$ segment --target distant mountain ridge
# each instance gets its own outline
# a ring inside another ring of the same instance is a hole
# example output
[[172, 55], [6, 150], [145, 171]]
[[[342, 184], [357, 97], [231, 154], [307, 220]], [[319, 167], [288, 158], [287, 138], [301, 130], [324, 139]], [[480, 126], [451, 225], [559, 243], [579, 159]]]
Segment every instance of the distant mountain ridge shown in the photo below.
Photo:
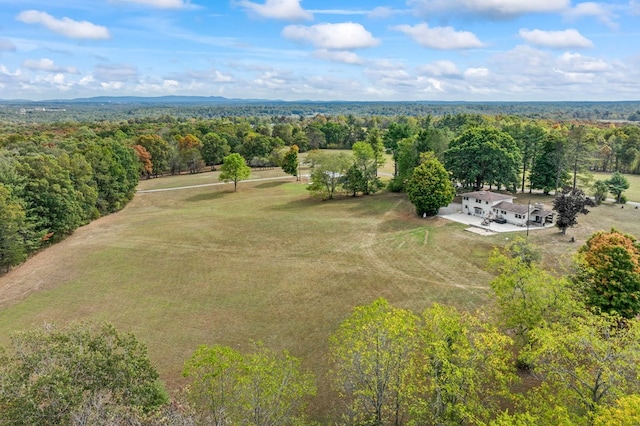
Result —
[[483, 104], [490, 105], [511, 104], [515, 105], [540, 104], [578, 105], [601, 104], [627, 104], [640, 102], [627, 100], [619, 101], [471, 101], [457, 100], [453, 101], [431, 100], [397, 101], [373, 101], [323, 100], [313, 100], [305, 99], [288, 101], [275, 99], [258, 99], [228, 98], [220, 96], [196, 96], [174, 95], [166, 95], [162, 96], [102, 96], [67, 99], [30, 100], [24, 99], [0, 99], [0, 104], [24, 104], [28, 105], [47, 104], [151, 104], [159, 105], [184, 104], [420, 104], [443, 105]]
[[20, 100], [10, 100], [0, 99], [1, 103], [40, 104], [64, 104], [87, 103], [133, 104], [194, 104], [198, 103], [202, 104], [221, 103], [258, 103], [281, 102], [283, 101], [274, 101], [258, 99], [247, 99], [229, 98], [217, 96], [190, 96], [169, 95], [165, 96], [152, 97], [138, 96], [100, 96], [84, 98], [64, 99], [53, 99], [36, 101], [19, 99]]

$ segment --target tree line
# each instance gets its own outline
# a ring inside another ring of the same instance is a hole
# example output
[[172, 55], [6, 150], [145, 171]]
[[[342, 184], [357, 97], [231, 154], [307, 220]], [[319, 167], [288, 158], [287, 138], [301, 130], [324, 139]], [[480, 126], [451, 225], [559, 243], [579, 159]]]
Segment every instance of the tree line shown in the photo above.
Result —
[[[467, 312], [435, 303], [418, 313], [394, 306], [383, 298], [353, 309], [329, 338], [328, 375], [337, 403], [328, 415], [336, 425], [458, 425], [524, 426], [545, 424], [631, 426], [640, 422], [640, 244], [635, 237], [615, 229], [594, 233], [578, 251], [573, 274], [558, 277], [541, 267], [539, 250], [522, 237], [492, 254], [489, 265], [497, 274], [490, 284], [494, 303], [487, 311]], [[10, 349], [3, 352], [0, 367], [0, 424], [22, 425], [95, 424], [158, 425], [233, 424], [264, 425], [293, 425], [316, 424], [306, 416], [306, 407], [316, 392], [315, 376], [301, 368], [301, 361], [286, 351], [276, 352], [257, 342], [247, 354], [224, 345], [199, 346], [184, 363], [183, 374], [189, 384], [171, 399], [146, 354], [146, 347], [131, 334], [118, 332], [112, 325], [75, 324], [62, 328], [50, 326], [14, 334]]]
[[[557, 122], [525, 119], [515, 116], [491, 116], [464, 113], [437, 117], [328, 115], [230, 117], [210, 119], [178, 119], [172, 116], [82, 123], [3, 124], [0, 139], [0, 198], [3, 227], [0, 231], [0, 269], [5, 270], [20, 262], [30, 253], [69, 234], [79, 226], [102, 215], [121, 209], [131, 198], [140, 177], [151, 178], [164, 174], [197, 173], [209, 168], [214, 170], [230, 154], [239, 168], [238, 156], [251, 167], [284, 167], [291, 175], [297, 175], [298, 152], [313, 151], [307, 158], [312, 168], [310, 190], [330, 199], [338, 189], [353, 195], [374, 193], [383, 188], [378, 173], [386, 152], [392, 154], [394, 173], [388, 188], [393, 191], [410, 191], [415, 199], [422, 199], [418, 214], [438, 212], [420, 193], [426, 189], [410, 182], [415, 169], [423, 162], [425, 153], [432, 153], [431, 163], [441, 163], [453, 182], [465, 188], [485, 187], [510, 190], [556, 192], [566, 186], [592, 187], [598, 201], [611, 192], [619, 202], [624, 202], [625, 179], [619, 174], [607, 182], [594, 182], [589, 171], [640, 172], [640, 128], [632, 125], [608, 125], [590, 122]], [[435, 198], [442, 204], [449, 198], [450, 188], [440, 187]], [[324, 152], [328, 148], [351, 149], [353, 157]], [[235, 183], [246, 175], [246, 171], [229, 175]]]
[[80, 129], [67, 137], [30, 133], [10, 134], [1, 141], [0, 153], [0, 270], [5, 271], [24, 260], [29, 254], [72, 233], [77, 228], [99, 217], [122, 209], [132, 198], [139, 179], [139, 161], [133, 148], [125, 141], [115, 138], [98, 138], [90, 131], [84, 132]]

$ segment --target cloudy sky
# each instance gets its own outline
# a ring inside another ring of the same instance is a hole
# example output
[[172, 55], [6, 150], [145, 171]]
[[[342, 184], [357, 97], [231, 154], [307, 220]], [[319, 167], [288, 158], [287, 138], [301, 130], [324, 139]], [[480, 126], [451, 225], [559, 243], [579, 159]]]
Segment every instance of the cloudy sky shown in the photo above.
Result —
[[575, 100], [640, 100], [640, 0], [618, 0], [602, 2], [563, 0], [0, 0], [0, 99], [57, 99], [104, 95], [121, 96], [197, 95], [290, 100], [458, 100], [481, 101]]

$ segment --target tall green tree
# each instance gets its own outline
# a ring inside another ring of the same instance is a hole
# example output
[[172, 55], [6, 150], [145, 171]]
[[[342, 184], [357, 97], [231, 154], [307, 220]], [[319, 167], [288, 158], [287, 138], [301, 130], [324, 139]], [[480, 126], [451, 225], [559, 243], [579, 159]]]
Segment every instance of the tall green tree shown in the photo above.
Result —
[[417, 394], [411, 405], [411, 411], [418, 424], [450, 425], [475, 424], [484, 424], [498, 412], [501, 402], [508, 398], [511, 385], [517, 380], [511, 359], [510, 347], [511, 339], [497, 331], [494, 327], [472, 315], [460, 312], [453, 308], [435, 304], [422, 314], [423, 326], [421, 331], [417, 364], [419, 377], [416, 388]]
[[589, 133], [588, 129], [584, 126], [580, 125], [573, 125], [569, 130], [567, 140], [568, 148], [567, 153], [568, 157], [568, 161], [571, 165], [573, 176], [573, 188], [577, 188], [577, 178], [578, 172], [582, 171], [587, 165], [591, 164], [592, 155], [595, 148], [596, 140], [596, 136]]
[[231, 150], [227, 140], [217, 133], [209, 132], [203, 136], [201, 149], [202, 157], [206, 164], [210, 166], [212, 170], [215, 170], [215, 165], [220, 164], [223, 160], [225, 156], [229, 155]]
[[20, 189], [18, 195], [24, 202], [27, 217], [34, 226], [34, 230], [40, 234], [48, 234], [56, 238], [66, 236], [86, 222], [85, 210], [82, 201], [82, 194], [75, 189], [68, 170], [62, 168], [55, 157], [51, 155], [37, 154], [22, 157], [20, 162], [16, 167], [18, 174], [24, 178], [24, 184]]
[[214, 425], [243, 424], [261, 426], [294, 425], [304, 424], [305, 414], [306, 398], [315, 395], [316, 390], [311, 374], [301, 371], [299, 360], [286, 352], [279, 354], [259, 344], [255, 352], [244, 355], [230, 348], [222, 346], [200, 346], [185, 364], [183, 374], [192, 381], [187, 389], [187, 397], [197, 415], [198, 422]]
[[27, 246], [25, 242], [28, 230], [25, 212], [21, 204], [13, 197], [9, 188], [0, 182], [0, 270], [8, 271], [13, 266], [21, 262], [26, 258], [27, 252]]
[[15, 425], [51, 425], [70, 424], [75, 413], [83, 409], [83, 405], [99, 396], [106, 398], [109, 404], [149, 411], [167, 403], [168, 396], [158, 378], [158, 374], [148, 358], [145, 345], [139, 342], [134, 335], [120, 332], [108, 323], [96, 328], [86, 324], [76, 324], [61, 329], [53, 326], [16, 333], [12, 339], [11, 350], [3, 354], [0, 370], [0, 423]]
[[602, 407], [613, 405], [619, 398], [636, 393], [639, 385], [638, 379], [640, 372], [640, 323], [636, 320], [631, 320], [621, 327], [619, 317], [584, 313], [580, 316], [575, 316], [563, 323], [551, 323], [546, 327], [538, 328], [532, 332], [532, 345], [525, 355], [533, 367], [533, 373], [537, 375], [542, 382], [527, 399], [530, 403], [530, 411], [539, 416], [541, 424], [550, 424], [549, 415], [559, 411], [557, 407], [562, 407], [571, 424], [584, 425], [591, 424], [592, 417]]
[[467, 130], [452, 141], [444, 155], [446, 169], [450, 171], [454, 179], [466, 185], [471, 185], [476, 189], [481, 189], [485, 184], [501, 186], [512, 189], [516, 188], [518, 181], [517, 175], [521, 161], [521, 155], [515, 142], [510, 135], [497, 129], [488, 127], [475, 127]]
[[366, 142], [355, 142], [352, 147], [353, 157], [354, 161], [353, 166], [360, 172], [361, 178], [361, 184], [359, 185], [364, 195], [368, 195], [377, 192], [382, 186], [382, 185], [377, 176], [377, 169], [378, 159], [372, 146]]
[[385, 299], [379, 299], [368, 305], [356, 307], [349, 318], [343, 321], [330, 340], [330, 347], [332, 368], [331, 372], [336, 390], [345, 403], [344, 420], [349, 424], [366, 424], [373, 425], [404, 424], [408, 421], [412, 380], [412, 359], [415, 353], [417, 340], [417, 317], [409, 311], [392, 307]]
[[556, 220], [556, 226], [560, 229], [562, 234], [565, 235], [568, 228], [577, 225], [577, 214], [589, 214], [588, 206], [593, 206], [594, 202], [579, 188], [574, 189], [566, 186], [562, 191], [556, 194], [553, 203], [553, 210], [557, 211], [558, 217]]
[[219, 179], [225, 182], [233, 181], [234, 185], [234, 192], [237, 191], [237, 183], [242, 180], [247, 179], [250, 175], [251, 169], [247, 166], [243, 157], [239, 153], [234, 153], [224, 157], [220, 172]]
[[585, 295], [587, 304], [603, 312], [620, 315], [625, 318], [634, 318], [640, 311], [640, 243], [632, 236], [612, 228], [609, 232], [600, 231], [592, 235], [578, 251], [578, 270], [574, 279], [581, 287]]
[[388, 153], [391, 153], [394, 163], [394, 176], [398, 176], [398, 154], [399, 142], [404, 139], [413, 137], [417, 133], [418, 129], [409, 123], [393, 122], [389, 126], [383, 136], [383, 143]]
[[299, 162], [298, 155], [299, 149], [297, 145], [292, 145], [283, 157], [281, 166], [284, 172], [292, 176], [296, 176], [296, 180], [300, 180], [299, 171]]
[[529, 179], [530, 179], [531, 188], [543, 190], [544, 194], [549, 194], [552, 190], [556, 191], [566, 185], [569, 179], [567, 159], [565, 154], [567, 147], [566, 137], [560, 130], [552, 130], [547, 134], [537, 155], [534, 160]]
[[545, 136], [545, 131], [543, 127], [535, 123], [531, 122], [524, 124], [519, 122], [510, 126], [505, 129], [514, 139], [518, 145], [522, 155], [521, 172], [521, 192], [525, 192], [525, 184], [527, 176], [534, 164], [536, 158]]
[[168, 143], [158, 135], [154, 134], [140, 135], [136, 140], [136, 144], [143, 146], [148, 151], [151, 156], [152, 168], [152, 174], [157, 177], [167, 170], [169, 165], [170, 147]]
[[374, 153], [376, 161], [375, 166], [376, 166], [375, 173], [376, 177], [378, 174], [378, 169], [385, 164], [385, 148], [381, 134], [380, 130], [377, 128], [372, 128], [367, 133], [365, 142], [370, 145]]
[[568, 279], [555, 277], [540, 267], [535, 260], [536, 256], [533, 248], [523, 239], [519, 239], [506, 247], [504, 251], [494, 250], [489, 262], [491, 268], [498, 272], [498, 276], [491, 281], [490, 286], [494, 293], [498, 310], [497, 316], [501, 327], [512, 334], [519, 349], [526, 347], [530, 344], [530, 332], [549, 323], [560, 322], [582, 308], [575, 300], [575, 292], [571, 283]]
[[417, 215], [421, 216], [423, 215], [432, 216], [437, 214], [440, 208], [449, 205], [453, 200], [455, 196], [455, 191], [448, 172], [432, 152], [421, 154], [421, 164], [415, 168], [410, 178], [407, 183], [407, 194], [409, 199], [415, 207]]
[[593, 185], [594, 197], [594, 201], [596, 205], [600, 205], [606, 198], [609, 191], [609, 188], [606, 181], [598, 180]]
[[630, 187], [629, 183], [626, 177], [620, 173], [616, 171], [606, 182], [608, 186], [609, 190], [616, 198], [616, 202], [619, 203], [621, 202], [622, 193]]
[[311, 183], [306, 188], [313, 193], [321, 195], [323, 199], [333, 199], [336, 190], [342, 182], [344, 176], [349, 168], [353, 163], [352, 157], [343, 152], [338, 153], [318, 151], [309, 152], [307, 159], [311, 166]]

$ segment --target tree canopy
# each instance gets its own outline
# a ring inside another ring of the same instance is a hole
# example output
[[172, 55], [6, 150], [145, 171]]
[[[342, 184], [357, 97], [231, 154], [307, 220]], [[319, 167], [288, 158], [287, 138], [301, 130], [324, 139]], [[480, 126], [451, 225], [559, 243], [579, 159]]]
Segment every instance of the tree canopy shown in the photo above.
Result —
[[509, 134], [492, 127], [475, 127], [467, 130], [450, 142], [449, 148], [444, 154], [446, 169], [452, 173], [453, 178], [466, 186], [472, 186], [479, 191], [485, 184], [516, 190], [518, 182], [518, 172], [521, 161], [521, 155], [516, 143]]
[[579, 269], [574, 279], [580, 286], [586, 297], [586, 303], [590, 306], [606, 313], [616, 314], [626, 318], [634, 318], [640, 311], [640, 245], [636, 239], [615, 229], [606, 232], [600, 231], [592, 235], [578, 251], [578, 261]]
[[455, 191], [448, 172], [433, 153], [424, 153], [421, 157], [421, 164], [415, 168], [407, 184], [407, 194], [410, 200], [415, 206], [417, 215], [421, 216], [424, 214], [428, 216], [432, 216], [437, 214], [440, 208], [449, 205], [453, 200], [455, 196]]
[[234, 185], [234, 192], [237, 191], [237, 183], [242, 180], [246, 179], [250, 176], [251, 170], [246, 164], [244, 159], [239, 153], [234, 153], [224, 157], [220, 172], [219, 179], [225, 182], [233, 181]]
[[595, 206], [594, 202], [588, 197], [586, 195], [582, 189], [566, 187], [554, 197], [553, 208], [557, 213], [558, 217], [556, 221], [556, 225], [561, 231], [563, 235], [565, 234], [567, 229], [574, 226], [578, 223], [577, 218], [578, 214], [588, 214], [589, 211], [586, 206]]
[[63, 328], [48, 326], [15, 334], [12, 339], [11, 350], [3, 354], [0, 372], [0, 423], [16, 425], [50, 425], [71, 424], [72, 418], [83, 410], [85, 405], [106, 398], [108, 405], [150, 411], [168, 402], [168, 396], [158, 378], [158, 374], [148, 358], [146, 347], [131, 334], [121, 333], [108, 323], [95, 328], [87, 324], [76, 324]]

